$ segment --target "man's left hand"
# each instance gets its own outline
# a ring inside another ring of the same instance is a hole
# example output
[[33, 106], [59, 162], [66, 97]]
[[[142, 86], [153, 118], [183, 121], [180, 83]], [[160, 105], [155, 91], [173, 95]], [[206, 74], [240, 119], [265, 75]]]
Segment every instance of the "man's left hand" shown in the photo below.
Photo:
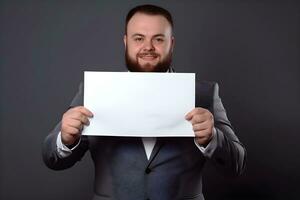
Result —
[[212, 114], [209, 110], [199, 107], [197, 107], [195, 108], [185, 116], [185, 119], [191, 122], [193, 126], [193, 130], [195, 134], [196, 142], [200, 145], [206, 146], [210, 141], [213, 135], [214, 122], [214, 118]]

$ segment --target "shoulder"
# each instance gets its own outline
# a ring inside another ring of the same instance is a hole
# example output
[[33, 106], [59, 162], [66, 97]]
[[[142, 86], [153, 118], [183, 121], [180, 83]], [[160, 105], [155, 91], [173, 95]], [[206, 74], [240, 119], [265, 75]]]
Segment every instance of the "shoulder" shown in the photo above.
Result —
[[211, 105], [213, 101], [214, 97], [218, 92], [218, 84], [217, 82], [207, 81], [198, 81], [197, 79], [196, 84], [195, 92], [196, 98], [196, 106], [204, 107], [205, 108], [209, 108]]

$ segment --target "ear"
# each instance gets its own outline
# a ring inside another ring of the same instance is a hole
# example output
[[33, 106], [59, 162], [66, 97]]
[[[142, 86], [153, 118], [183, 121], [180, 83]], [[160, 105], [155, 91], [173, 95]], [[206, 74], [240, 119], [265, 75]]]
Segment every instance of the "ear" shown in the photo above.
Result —
[[127, 42], [127, 35], [125, 34], [123, 38], [124, 46], [126, 50]]
[[175, 45], [175, 37], [173, 36], [171, 36], [171, 51], [172, 53]]

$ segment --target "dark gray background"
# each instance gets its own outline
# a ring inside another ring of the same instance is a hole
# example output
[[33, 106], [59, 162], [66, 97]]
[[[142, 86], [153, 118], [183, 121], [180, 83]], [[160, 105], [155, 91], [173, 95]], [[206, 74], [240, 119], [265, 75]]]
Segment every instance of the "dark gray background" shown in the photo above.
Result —
[[[299, 60], [300, 46], [300, 7], [298, 1], [232, 1], [148, 1], [162, 6], [170, 10], [174, 17], [176, 43], [173, 66], [179, 72], [196, 72], [198, 79], [217, 81], [220, 85], [220, 94], [236, 133], [247, 148], [248, 154], [247, 169], [243, 176], [236, 179], [227, 179], [213, 168], [207, 168], [204, 178], [204, 190], [208, 200], [219, 199], [295, 199], [299, 189], [300, 149], [299, 131], [300, 117], [300, 64]], [[84, 70], [124, 71], [123, 46], [124, 18], [130, 8], [145, 1], [61, 1], [7, 1], [0, 2], [0, 55], [1, 73], [0, 164], [0, 199], [56, 199], [89, 199], [92, 194], [93, 166], [88, 152], [83, 160], [71, 169], [58, 172], [47, 169], [41, 160], [41, 143], [48, 133], [60, 119], [76, 92], [78, 84], [82, 79]]]

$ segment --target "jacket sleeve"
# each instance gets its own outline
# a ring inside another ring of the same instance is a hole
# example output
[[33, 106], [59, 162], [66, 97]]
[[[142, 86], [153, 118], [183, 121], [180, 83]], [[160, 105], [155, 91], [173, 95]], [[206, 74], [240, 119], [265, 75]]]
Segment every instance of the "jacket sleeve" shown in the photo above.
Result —
[[210, 159], [215, 165], [215, 166], [226, 174], [231, 175], [240, 175], [244, 171], [246, 160], [246, 152], [245, 148], [233, 131], [233, 127], [227, 117], [226, 112], [219, 96], [219, 88], [217, 82], [213, 86], [212, 104], [210, 109], [214, 117], [214, 125], [216, 130], [216, 134], [215, 136], [217, 141], [217, 145], [215, 150]]
[[[72, 151], [72, 154], [67, 157], [63, 158], [60, 157], [57, 150], [57, 145], [56, 143], [57, 137], [61, 129], [61, 123], [60, 121], [45, 139], [42, 145], [42, 155], [44, 163], [50, 168], [56, 170], [60, 170], [64, 169], [69, 168], [72, 166], [83, 157], [88, 148], [88, 140], [86, 136], [81, 136], [81, 140], [79, 145]], [[69, 108], [69, 109], [73, 107], [82, 105], [83, 99], [83, 84], [81, 83], [79, 87], [79, 90], [73, 100]]]

